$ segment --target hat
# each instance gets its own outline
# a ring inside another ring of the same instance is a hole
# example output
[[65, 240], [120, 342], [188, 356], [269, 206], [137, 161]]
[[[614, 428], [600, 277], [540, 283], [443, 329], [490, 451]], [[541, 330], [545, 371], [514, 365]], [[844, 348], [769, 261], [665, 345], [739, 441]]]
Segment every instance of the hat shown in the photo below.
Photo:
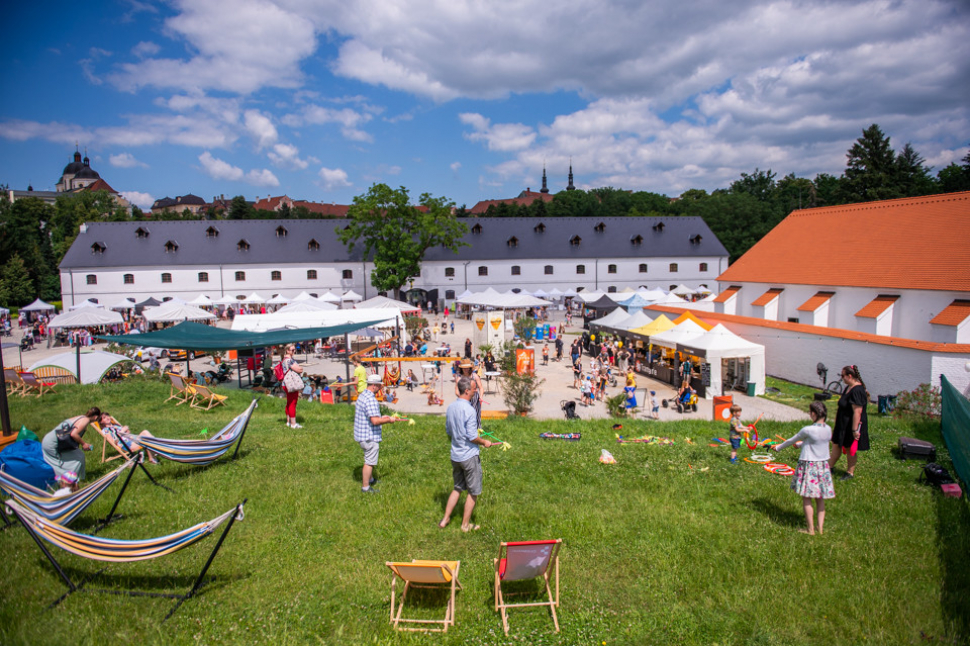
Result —
[[55, 480], [69, 486], [75, 485], [78, 481], [78, 474], [72, 471], [68, 471], [55, 477]]
[[462, 369], [469, 368], [474, 368], [473, 364], [471, 360], [467, 358], [465, 358], [460, 362], [458, 367]]
[[381, 376], [377, 374], [372, 374], [367, 377], [367, 385], [383, 385], [383, 381]]

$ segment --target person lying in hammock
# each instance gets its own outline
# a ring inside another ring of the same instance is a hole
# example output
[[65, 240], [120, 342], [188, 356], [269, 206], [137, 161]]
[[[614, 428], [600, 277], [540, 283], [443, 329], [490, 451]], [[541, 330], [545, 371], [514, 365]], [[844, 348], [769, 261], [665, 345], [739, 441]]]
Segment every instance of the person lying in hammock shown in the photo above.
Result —
[[[118, 433], [130, 434], [131, 432], [128, 426], [124, 426], [115, 418], [106, 412], [102, 412], [101, 420], [103, 425], [102, 430], [113, 438], [117, 445], [124, 447], [125, 444]], [[132, 442], [130, 442], [126, 445], [132, 454], [144, 448], [140, 444]], [[146, 456], [152, 464], [158, 464], [158, 460], [149, 450], [145, 449]], [[147, 430], [143, 430], [137, 436], [153, 437], [153, 435]]]

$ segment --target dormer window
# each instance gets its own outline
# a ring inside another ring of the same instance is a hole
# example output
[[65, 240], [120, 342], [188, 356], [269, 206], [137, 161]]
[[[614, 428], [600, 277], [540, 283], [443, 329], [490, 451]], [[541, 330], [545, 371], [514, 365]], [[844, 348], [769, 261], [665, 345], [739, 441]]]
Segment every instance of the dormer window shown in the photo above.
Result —
[[517, 247], [518, 243], [518, 239], [514, 236], [507, 240], [507, 246], [512, 247]]
[[594, 231], [598, 233], [602, 233], [606, 231], [606, 227], [605, 223], [601, 222], [594, 227]]
[[578, 246], [580, 245], [582, 241], [580, 237], [581, 236], [575, 235], [570, 239], [570, 245], [574, 246]]
[[282, 225], [276, 228], [276, 236], [279, 238], [286, 237], [288, 233], [287, 229]]
[[690, 237], [689, 240], [690, 244], [695, 245], [700, 244], [702, 240], [702, 236], [700, 234], [696, 234], [696, 235]]
[[471, 229], [472, 234], [480, 234], [482, 231], [482, 227], [480, 223], [476, 223]]
[[206, 229], [206, 238], [216, 238], [219, 234], [219, 230], [213, 226], [211, 226]]
[[652, 227], [654, 231], [659, 232], [663, 232], [665, 226], [663, 222], [661, 221], [656, 224]]
[[148, 229], [140, 227], [136, 231], [136, 237], [140, 239], [145, 239], [149, 237], [150, 233]]
[[540, 222], [540, 223], [535, 226], [534, 228], [534, 232], [537, 233], [544, 233], [544, 232], [546, 228], [544, 224]]
[[631, 239], [631, 244], [638, 246], [642, 244], [643, 240], [642, 236], [638, 234], [632, 238]]
[[319, 251], [320, 247], [320, 245], [315, 239], [311, 239], [308, 244], [308, 250], [311, 251]]
[[250, 245], [247, 240], [241, 239], [237, 244], [237, 251], [248, 252], [250, 248]]
[[176, 241], [169, 240], [164, 245], [166, 253], [174, 253], [178, 251], [179, 246]]
[[99, 255], [103, 254], [106, 250], [106, 245], [101, 242], [96, 242], [91, 245], [91, 249], [93, 254]]

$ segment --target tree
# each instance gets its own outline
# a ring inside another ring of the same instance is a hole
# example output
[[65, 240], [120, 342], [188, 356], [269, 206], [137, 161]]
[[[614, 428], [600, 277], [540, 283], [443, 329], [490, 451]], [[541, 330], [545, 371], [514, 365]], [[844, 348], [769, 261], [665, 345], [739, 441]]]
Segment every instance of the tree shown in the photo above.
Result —
[[236, 220], [251, 219], [254, 214], [254, 210], [251, 204], [249, 204], [243, 196], [237, 196], [232, 199], [228, 215], [228, 219]]
[[746, 193], [751, 195], [760, 201], [767, 202], [771, 200], [776, 186], [775, 181], [776, 174], [769, 170], [761, 172], [757, 167], [753, 174], [741, 173], [741, 179], [732, 183], [730, 189], [732, 193]]
[[798, 178], [793, 172], [777, 182], [775, 189], [773, 200], [784, 213], [789, 213], [794, 210], [804, 208], [811, 208], [816, 206], [817, 196], [816, 188], [812, 181], [806, 178]]
[[970, 190], [970, 151], [962, 160], [963, 166], [953, 163], [940, 170], [937, 176], [938, 183], [941, 191], [945, 193]]
[[832, 175], [825, 173], [818, 173], [813, 182], [815, 190], [815, 206], [830, 206], [842, 203], [839, 198], [840, 192], [841, 179]]
[[701, 217], [729, 252], [731, 262], [735, 261], [756, 243], [783, 219], [784, 215], [773, 205], [760, 201], [747, 193], [734, 193], [726, 192], [713, 195], [705, 199], [690, 201], [684, 215]]
[[934, 194], [939, 190], [938, 184], [930, 173], [931, 169], [925, 166], [925, 159], [914, 149], [910, 143], [905, 143], [903, 150], [896, 156], [896, 183], [903, 197], [911, 197]]
[[841, 181], [839, 195], [844, 202], [849, 203], [891, 199], [899, 197], [903, 194], [897, 184], [898, 174], [895, 154], [890, 144], [890, 138], [883, 133], [877, 124], [872, 124], [847, 152], [847, 165]]
[[370, 283], [379, 291], [394, 291], [396, 297], [400, 297], [400, 289], [411, 276], [419, 276], [423, 258], [428, 249], [439, 245], [456, 253], [461, 246], [468, 246], [462, 240], [468, 227], [453, 214], [454, 203], [443, 197], [432, 197], [428, 192], [421, 195], [418, 207], [411, 205], [408, 190], [404, 187], [395, 190], [384, 184], [374, 184], [367, 193], [355, 197], [348, 213], [349, 223], [346, 228], [336, 228], [336, 234], [352, 253], [359, 245], [363, 250], [363, 255], [370, 258], [374, 264]]
[[0, 302], [12, 305], [25, 305], [33, 300], [35, 293], [34, 284], [29, 275], [25, 264], [19, 255], [14, 254], [0, 271]]

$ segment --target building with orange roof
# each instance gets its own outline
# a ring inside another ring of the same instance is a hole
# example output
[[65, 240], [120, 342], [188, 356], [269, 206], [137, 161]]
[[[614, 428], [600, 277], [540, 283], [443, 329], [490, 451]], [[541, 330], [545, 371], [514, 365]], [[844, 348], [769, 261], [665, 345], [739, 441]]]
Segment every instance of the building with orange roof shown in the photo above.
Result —
[[795, 211], [718, 277], [721, 290], [713, 305], [715, 312], [767, 320], [827, 327], [876, 335], [937, 343], [966, 344], [970, 342], [970, 192], [947, 194]]
[[[496, 199], [479, 201], [469, 211], [470, 214], [475, 216], [486, 215], [490, 208], [505, 204], [520, 206], [531, 206], [536, 200], [546, 203], [550, 202], [555, 198], [548, 189], [546, 171], [543, 167], [542, 186], [539, 192], [531, 191], [531, 187], [528, 187], [515, 198]], [[567, 190], [574, 190], [572, 167], [570, 163]]]

